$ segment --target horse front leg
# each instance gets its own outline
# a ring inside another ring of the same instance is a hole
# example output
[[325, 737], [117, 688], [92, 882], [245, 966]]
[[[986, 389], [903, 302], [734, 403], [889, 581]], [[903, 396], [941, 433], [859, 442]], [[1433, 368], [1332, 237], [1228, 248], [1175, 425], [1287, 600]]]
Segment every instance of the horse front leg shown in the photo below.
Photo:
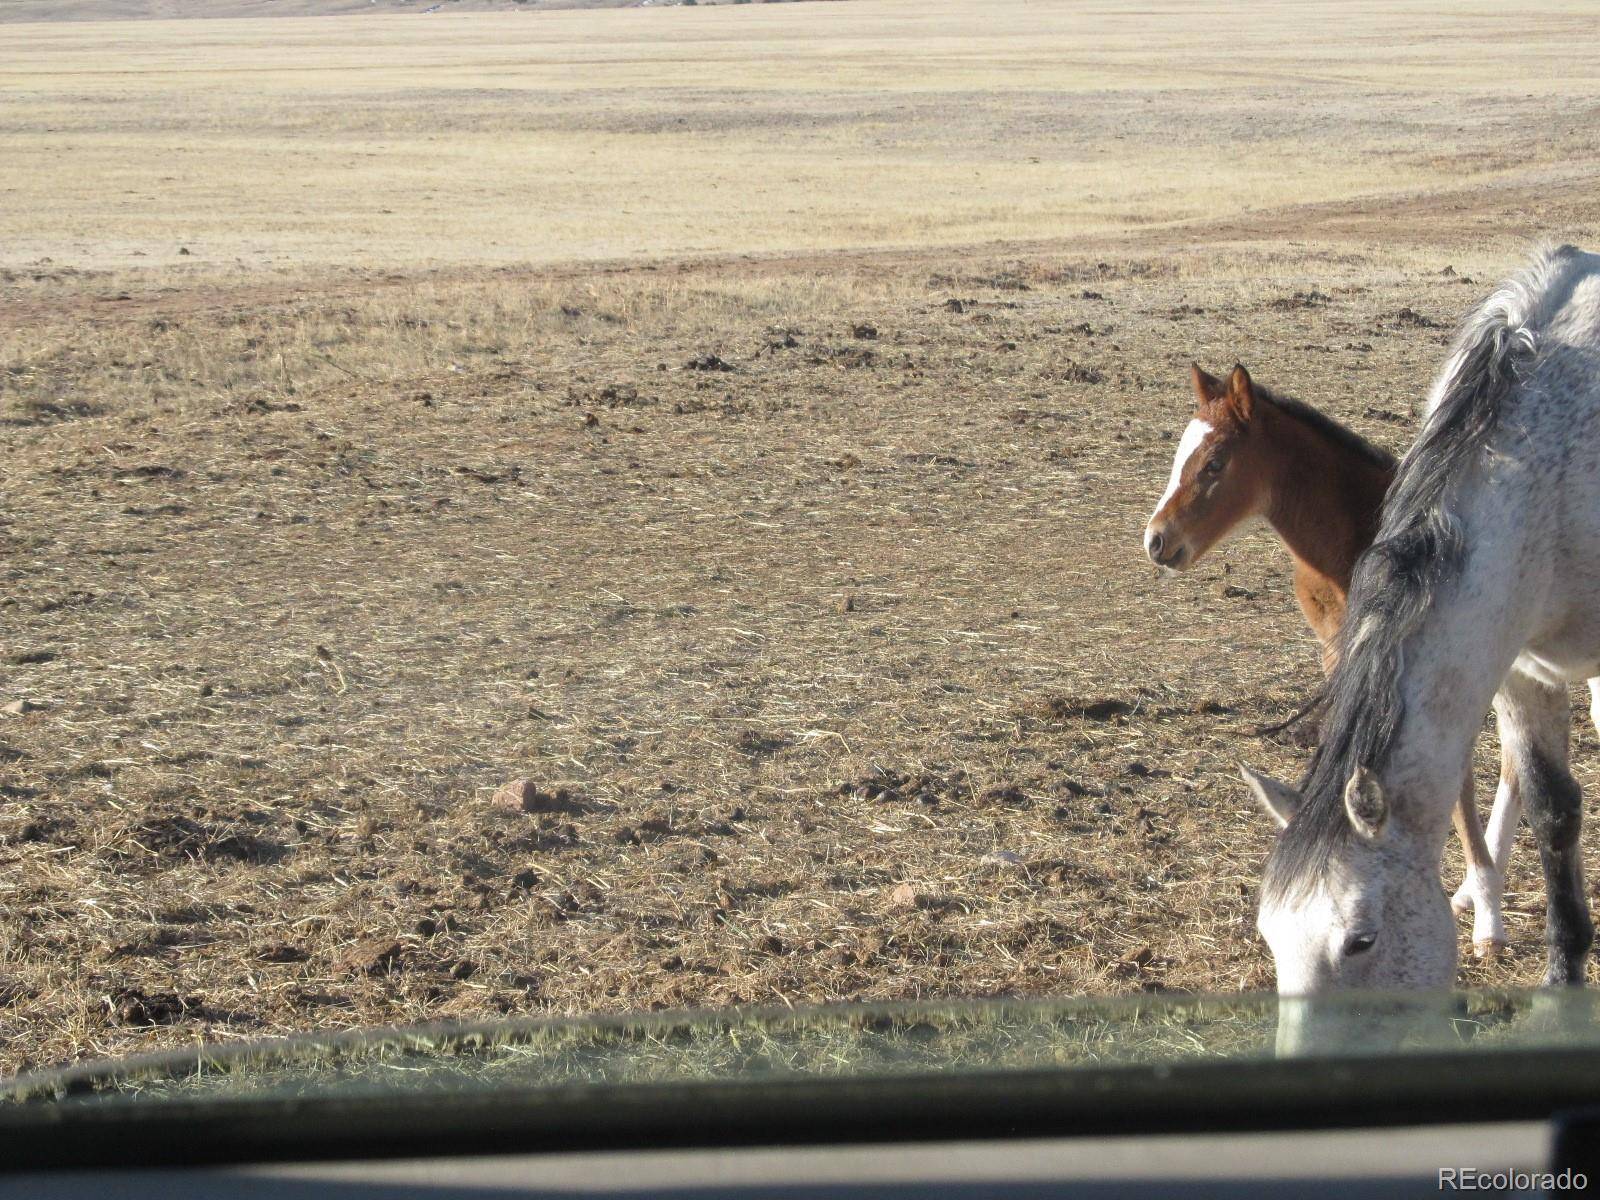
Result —
[[1517, 786], [1539, 848], [1547, 895], [1546, 936], [1548, 957], [1544, 985], [1583, 985], [1588, 954], [1593, 942], [1594, 932], [1585, 886], [1581, 856], [1582, 794], [1568, 767], [1570, 711], [1564, 689], [1552, 688], [1512, 672], [1495, 701], [1503, 748], [1514, 767]]
[[[1452, 899], [1452, 908], [1459, 914], [1471, 910], [1473, 914], [1473, 941], [1475, 955], [1484, 958], [1495, 958], [1504, 948], [1507, 940], [1503, 917], [1504, 872], [1501, 861], [1493, 856], [1485, 837], [1475, 800], [1473, 779], [1470, 768], [1466, 773], [1458, 802], [1451, 816], [1462, 845], [1467, 867], [1465, 880]], [[1497, 812], [1500, 797], [1497, 791]]]

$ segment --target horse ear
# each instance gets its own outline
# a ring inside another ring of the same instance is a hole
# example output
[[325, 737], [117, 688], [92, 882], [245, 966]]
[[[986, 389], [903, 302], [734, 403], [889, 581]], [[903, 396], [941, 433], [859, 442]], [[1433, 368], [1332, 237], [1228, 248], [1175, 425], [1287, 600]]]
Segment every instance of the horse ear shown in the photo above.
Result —
[[1284, 828], [1300, 806], [1302, 797], [1295, 789], [1272, 778], [1258, 773], [1246, 766], [1240, 765], [1240, 774], [1260, 806], [1276, 823], [1280, 829]]
[[1225, 390], [1222, 381], [1211, 375], [1200, 367], [1198, 363], [1191, 363], [1191, 378], [1198, 404], [1203, 407], [1223, 397]]
[[1347, 813], [1353, 827], [1364, 839], [1371, 841], [1380, 836], [1386, 825], [1389, 807], [1384, 791], [1375, 773], [1358, 765], [1344, 789], [1344, 800]]
[[1235, 364], [1228, 381], [1226, 398], [1228, 406], [1238, 421], [1246, 424], [1251, 418], [1254, 405], [1253, 382], [1243, 365]]

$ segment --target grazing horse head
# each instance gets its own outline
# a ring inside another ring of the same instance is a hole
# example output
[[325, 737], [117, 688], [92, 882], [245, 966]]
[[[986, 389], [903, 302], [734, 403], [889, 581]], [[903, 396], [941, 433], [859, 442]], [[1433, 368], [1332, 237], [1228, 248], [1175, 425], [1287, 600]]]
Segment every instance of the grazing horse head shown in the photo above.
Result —
[[1376, 773], [1357, 765], [1342, 790], [1342, 803], [1309, 812], [1298, 790], [1242, 767], [1242, 775], [1260, 805], [1282, 830], [1298, 827], [1281, 835], [1269, 863], [1258, 912], [1257, 927], [1273, 953], [1279, 996], [1296, 999], [1280, 1011], [1279, 1050], [1290, 1053], [1325, 1044], [1329, 1036], [1310, 997], [1335, 990], [1437, 989], [1451, 986], [1457, 965], [1454, 915], [1440, 881], [1438, 843], [1427, 825], [1407, 819], [1405, 798], [1392, 795]]
[[1236, 365], [1225, 383], [1195, 365], [1191, 369], [1197, 404], [1196, 413], [1181, 436], [1167, 487], [1145, 529], [1144, 542], [1149, 557], [1164, 570], [1177, 571], [1188, 569], [1240, 523], [1262, 513], [1269, 499], [1268, 473], [1251, 433], [1258, 404], [1251, 378], [1243, 367]]

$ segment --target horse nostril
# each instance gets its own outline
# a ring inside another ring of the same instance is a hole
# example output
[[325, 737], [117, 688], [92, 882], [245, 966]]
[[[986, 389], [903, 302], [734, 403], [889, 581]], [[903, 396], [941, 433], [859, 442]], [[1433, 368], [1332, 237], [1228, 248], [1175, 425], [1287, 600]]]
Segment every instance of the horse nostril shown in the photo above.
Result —
[[1164, 548], [1164, 537], [1158, 532], [1152, 531], [1147, 538], [1147, 552], [1152, 559], [1159, 560]]

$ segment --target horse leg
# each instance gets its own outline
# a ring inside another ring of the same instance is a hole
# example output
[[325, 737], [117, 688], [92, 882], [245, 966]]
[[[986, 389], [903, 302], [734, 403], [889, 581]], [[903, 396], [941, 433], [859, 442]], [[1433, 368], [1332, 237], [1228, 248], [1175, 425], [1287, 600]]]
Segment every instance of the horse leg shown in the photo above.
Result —
[[1455, 827], [1462, 838], [1468, 865], [1467, 878], [1452, 898], [1452, 906], [1457, 913], [1474, 912], [1474, 946], [1479, 957], [1491, 957], [1505, 946], [1505, 937], [1502, 914], [1503, 894], [1509, 858], [1523, 812], [1515, 769], [1502, 741], [1501, 770], [1486, 837], [1488, 855], [1485, 861], [1463, 824], [1476, 816], [1475, 810], [1469, 814], [1457, 810]]
[[1474, 951], [1478, 957], [1494, 957], [1506, 945], [1506, 933], [1502, 915], [1503, 875], [1486, 842], [1475, 800], [1473, 779], [1470, 768], [1465, 777], [1461, 793], [1452, 815], [1455, 827], [1462, 844], [1467, 865], [1466, 878], [1452, 900], [1452, 906], [1459, 915], [1471, 909], [1474, 915], [1473, 932]]
[[1547, 895], [1546, 936], [1548, 957], [1544, 985], [1583, 984], [1594, 931], [1585, 890], [1580, 841], [1582, 817], [1581, 792], [1567, 765], [1571, 713], [1565, 689], [1549, 687], [1513, 670], [1495, 701], [1504, 751], [1514, 766], [1517, 785], [1539, 848]]
[[1509, 859], [1521, 819], [1523, 809], [1516, 770], [1502, 743], [1502, 761], [1500, 778], [1487, 830], [1487, 841], [1503, 887]]

